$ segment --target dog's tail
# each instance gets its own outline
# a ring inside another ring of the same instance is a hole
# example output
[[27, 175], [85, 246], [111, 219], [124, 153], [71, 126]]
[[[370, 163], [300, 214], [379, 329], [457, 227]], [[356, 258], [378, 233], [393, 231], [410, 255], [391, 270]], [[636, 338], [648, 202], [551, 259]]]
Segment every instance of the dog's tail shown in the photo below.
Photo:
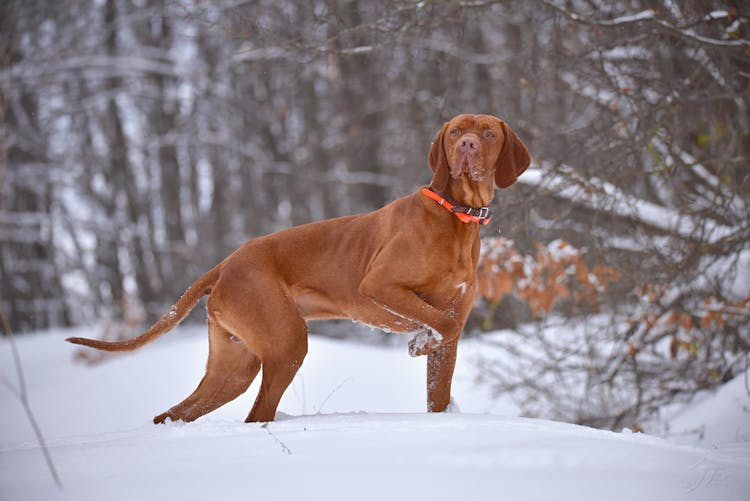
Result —
[[189, 314], [201, 297], [211, 292], [219, 276], [221, 265], [218, 265], [193, 283], [165, 315], [148, 330], [136, 338], [124, 341], [112, 342], [76, 337], [70, 337], [65, 340], [71, 343], [82, 345], [109, 352], [127, 352], [134, 351], [164, 335], [176, 326]]

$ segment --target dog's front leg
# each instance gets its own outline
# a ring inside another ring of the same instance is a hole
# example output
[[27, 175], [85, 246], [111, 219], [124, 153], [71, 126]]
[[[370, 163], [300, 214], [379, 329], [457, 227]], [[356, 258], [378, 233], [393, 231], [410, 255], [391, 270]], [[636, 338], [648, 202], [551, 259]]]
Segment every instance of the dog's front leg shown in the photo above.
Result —
[[451, 383], [456, 361], [458, 339], [448, 343], [445, 343], [428, 355], [427, 368], [427, 407], [429, 412], [443, 412], [449, 407], [451, 400]]
[[407, 320], [409, 324], [422, 326], [424, 330], [415, 336], [409, 344], [409, 351], [412, 356], [426, 355], [432, 352], [442, 344], [456, 340], [460, 334], [460, 328], [458, 322], [450, 315], [436, 308], [427, 302], [416, 292], [402, 285], [390, 284], [385, 284], [376, 278], [379, 274], [368, 274], [360, 284], [359, 292], [382, 308]]

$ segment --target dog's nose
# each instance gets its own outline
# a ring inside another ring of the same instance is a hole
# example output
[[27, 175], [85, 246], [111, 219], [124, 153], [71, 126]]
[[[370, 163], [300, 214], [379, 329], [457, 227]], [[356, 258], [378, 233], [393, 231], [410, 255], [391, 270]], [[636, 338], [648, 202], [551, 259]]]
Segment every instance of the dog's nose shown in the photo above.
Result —
[[478, 147], [479, 142], [477, 136], [467, 134], [461, 137], [458, 144], [459, 148], [462, 153], [472, 153], [476, 151]]

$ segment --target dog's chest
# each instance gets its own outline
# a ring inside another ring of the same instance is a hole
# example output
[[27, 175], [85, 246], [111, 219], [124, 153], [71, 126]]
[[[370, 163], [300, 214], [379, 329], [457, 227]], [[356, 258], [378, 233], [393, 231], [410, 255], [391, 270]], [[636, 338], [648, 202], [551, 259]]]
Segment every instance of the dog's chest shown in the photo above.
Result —
[[446, 261], [443, 267], [437, 269], [430, 290], [424, 290], [424, 299], [438, 308], [445, 311], [453, 309], [462, 298], [468, 294], [473, 294], [475, 289], [476, 261], [470, 253], [457, 253], [452, 260]]
[[477, 246], [471, 245], [459, 245], [454, 247], [453, 251], [444, 261], [442, 269], [442, 273], [437, 273], [442, 276], [443, 286], [447, 289], [459, 289], [464, 293], [468, 286], [473, 283], [477, 268], [479, 255]]

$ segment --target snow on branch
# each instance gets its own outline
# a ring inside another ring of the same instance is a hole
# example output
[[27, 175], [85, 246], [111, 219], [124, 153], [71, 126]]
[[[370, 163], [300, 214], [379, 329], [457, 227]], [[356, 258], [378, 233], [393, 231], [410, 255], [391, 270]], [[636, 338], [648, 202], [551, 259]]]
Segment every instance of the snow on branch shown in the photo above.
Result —
[[375, 47], [371, 45], [365, 45], [363, 46], [358, 46], [350, 48], [341, 49], [340, 52], [341, 54], [350, 55], [364, 54], [373, 52]]
[[42, 64], [24, 64], [13, 66], [10, 70], [0, 71], [0, 78], [4, 79], [8, 77], [28, 81], [51, 77], [65, 79], [69, 77], [70, 72], [79, 71], [90, 73], [100, 71], [107, 77], [113, 77], [117, 76], [124, 77], [131, 76], [135, 73], [152, 74], [174, 77], [180, 76], [174, 63], [133, 55], [123, 56], [101, 55], [83, 55], [68, 58], [57, 61], [47, 61]]
[[[702, 36], [687, 28], [676, 26], [657, 17], [655, 11], [648, 9], [635, 14], [617, 17], [612, 19], [596, 19], [579, 14], [560, 5], [551, 0], [542, 0], [544, 4], [555, 10], [574, 22], [605, 27], [613, 27], [641, 23], [651, 23], [674, 35], [704, 44], [720, 47], [750, 47], [750, 40], [743, 39], [731, 40], [723, 40]], [[728, 13], [713, 12], [702, 18], [705, 22], [728, 17]]]
[[466, 62], [479, 65], [497, 65], [500, 61], [500, 57], [494, 53], [481, 53], [467, 49], [466, 47], [456, 44], [451, 40], [441, 37], [436, 37], [416, 37], [411, 41], [415, 47], [422, 48], [435, 52], [446, 54]]
[[[680, 213], [678, 210], [641, 199], [626, 193], [613, 184], [593, 177], [584, 180], [579, 178], [571, 167], [563, 167], [560, 174], [549, 172], [544, 169], [530, 169], [519, 178], [520, 183], [537, 187], [550, 192], [573, 203], [595, 210], [603, 210], [616, 216], [630, 219], [642, 225], [661, 231], [675, 234], [683, 238], [694, 239], [700, 234], [699, 229], [708, 221], [699, 221], [688, 215]], [[717, 223], [709, 225], [705, 228], [704, 240], [710, 243], [716, 243], [722, 239], [732, 235], [735, 229]]]
[[285, 60], [296, 61], [300, 59], [299, 54], [292, 50], [281, 47], [262, 47], [258, 48], [242, 48], [233, 55], [232, 60], [235, 63], [246, 62], [267, 61], [283, 59]]

